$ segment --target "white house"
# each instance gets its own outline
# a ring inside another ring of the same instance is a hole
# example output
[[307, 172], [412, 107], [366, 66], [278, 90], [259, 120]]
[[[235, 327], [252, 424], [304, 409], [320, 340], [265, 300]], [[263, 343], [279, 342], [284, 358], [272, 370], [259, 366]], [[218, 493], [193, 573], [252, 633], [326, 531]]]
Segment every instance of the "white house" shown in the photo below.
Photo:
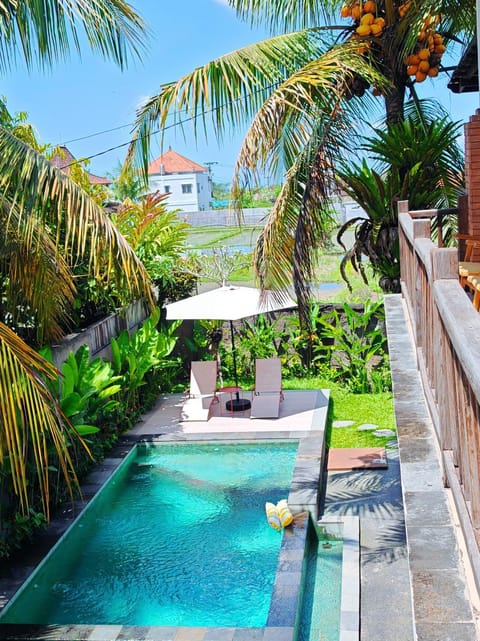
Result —
[[202, 166], [174, 151], [170, 147], [167, 151], [148, 164], [149, 184], [149, 192], [158, 191], [170, 194], [166, 205], [168, 210], [179, 209], [185, 212], [201, 211], [211, 209], [212, 203], [212, 182], [208, 168]]

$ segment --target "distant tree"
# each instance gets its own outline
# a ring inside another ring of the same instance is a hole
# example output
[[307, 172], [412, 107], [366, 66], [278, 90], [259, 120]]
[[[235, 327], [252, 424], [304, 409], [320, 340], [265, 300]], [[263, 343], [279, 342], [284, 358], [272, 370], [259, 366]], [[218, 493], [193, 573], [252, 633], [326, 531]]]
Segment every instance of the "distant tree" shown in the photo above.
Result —
[[109, 189], [111, 198], [119, 202], [126, 200], [127, 198], [134, 202], [138, 201], [145, 192], [144, 184], [138, 172], [132, 169], [123, 171], [122, 166], [119, 162], [113, 174], [107, 174], [113, 181]]

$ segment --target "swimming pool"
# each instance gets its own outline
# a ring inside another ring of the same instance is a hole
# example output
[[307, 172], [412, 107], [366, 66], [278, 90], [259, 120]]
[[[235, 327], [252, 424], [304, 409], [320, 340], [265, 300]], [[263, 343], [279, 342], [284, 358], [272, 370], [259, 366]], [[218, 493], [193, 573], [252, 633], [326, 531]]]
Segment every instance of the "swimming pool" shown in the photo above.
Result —
[[137, 446], [107, 484], [55, 547], [2, 614], [1, 623], [82, 624], [160, 626], [264, 627], [267, 621], [282, 537], [265, 523], [264, 503], [288, 496], [298, 448], [298, 441], [272, 442], [265, 443], [197, 443], [153, 444]]
[[339, 641], [342, 577], [343, 533], [340, 531], [334, 535], [316, 532], [311, 523], [308, 534], [304, 563], [305, 564], [300, 611], [300, 619], [296, 641]]

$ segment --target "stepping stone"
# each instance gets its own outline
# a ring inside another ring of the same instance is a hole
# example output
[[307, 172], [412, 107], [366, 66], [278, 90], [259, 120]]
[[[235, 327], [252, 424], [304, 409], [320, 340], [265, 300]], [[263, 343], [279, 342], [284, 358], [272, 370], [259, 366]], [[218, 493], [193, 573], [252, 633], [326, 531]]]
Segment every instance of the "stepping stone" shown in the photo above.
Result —
[[352, 426], [354, 423], [354, 421], [346, 420], [342, 421], [341, 420], [337, 421], [333, 421], [332, 426], [334, 428], [343, 428]]
[[398, 448], [398, 441], [396, 440], [391, 440], [386, 443], [386, 447], [391, 448]]
[[358, 426], [357, 430], [360, 431], [366, 431], [377, 430], [378, 428], [378, 426], [379, 425], [366, 423], [359, 426]]
[[386, 451], [384, 447], [376, 447], [372, 448], [331, 448], [328, 453], [327, 470], [332, 471], [352, 470], [359, 469], [386, 468], [388, 464], [386, 456]]
[[387, 429], [381, 429], [373, 432], [371, 433], [375, 436], [379, 437], [383, 437], [396, 436], [396, 434], [394, 431]]

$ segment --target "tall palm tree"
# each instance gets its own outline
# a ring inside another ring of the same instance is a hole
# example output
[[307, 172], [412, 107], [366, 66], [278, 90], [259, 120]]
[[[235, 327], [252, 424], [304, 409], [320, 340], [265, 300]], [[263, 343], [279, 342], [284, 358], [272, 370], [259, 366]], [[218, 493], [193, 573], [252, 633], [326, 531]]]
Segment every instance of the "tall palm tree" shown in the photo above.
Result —
[[316, 248], [328, 215], [337, 159], [345, 156], [356, 144], [354, 140], [362, 122], [370, 120], [380, 100], [386, 115], [387, 127], [402, 119], [406, 91], [415, 96], [415, 84], [438, 74], [446, 43], [474, 27], [475, 0], [459, 3], [452, 0], [384, 0], [359, 2], [354, 0], [228, 0], [240, 17], [253, 23], [267, 25], [274, 37], [225, 55], [196, 69], [178, 80], [162, 86], [159, 94], [148, 100], [138, 112], [135, 132], [127, 160], [147, 165], [148, 141], [153, 129], [165, 127], [167, 116], [174, 115], [177, 122], [186, 116], [193, 119], [195, 136], [210, 122], [219, 138], [227, 129], [250, 123], [233, 174], [233, 191], [238, 202], [241, 191], [265, 171], [284, 171], [284, 184], [257, 244], [255, 261], [257, 274], [262, 287], [285, 288], [293, 279], [300, 308], [307, 309]]
[[[36, 325], [38, 343], [59, 338], [75, 292], [71, 269], [75, 260], [86, 260], [95, 276], [105, 264], [97, 259], [107, 257], [108, 274], [134, 295], [151, 296], [148, 278], [136, 255], [99, 206], [77, 185], [47, 161], [28, 137], [31, 133], [18, 122], [11, 123], [3, 110], [0, 119], [0, 281], [1, 305], [14, 326], [16, 310], [20, 307], [32, 310]], [[6, 325], [0, 322], [0, 466], [12, 479], [12, 485], [21, 511], [26, 512], [30, 499], [27, 463], [34, 463], [45, 513], [48, 517], [49, 499], [48, 472], [52, 451], [70, 486], [76, 479], [70, 443], [78, 437], [62, 416], [55, 401], [48, 392], [44, 379], [55, 375], [54, 371]], [[143, 49], [145, 30], [143, 21], [125, 0], [6, 0], [0, 3], [0, 73], [9, 70], [22, 55], [28, 68], [49, 66], [68, 55], [73, 50], [79, 52], [82, 34], [93, 49], [123, 68], [131, 56], [138, 57]]]

